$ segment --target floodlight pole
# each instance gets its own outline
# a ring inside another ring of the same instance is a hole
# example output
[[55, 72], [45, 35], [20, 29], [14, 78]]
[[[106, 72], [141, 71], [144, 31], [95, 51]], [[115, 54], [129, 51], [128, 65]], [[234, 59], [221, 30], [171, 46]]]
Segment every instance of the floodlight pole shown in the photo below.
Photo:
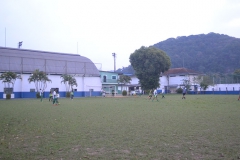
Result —
[[6, 26], [5, 28], [5, 48], [6, 46]]
[[112, 55], [114, 58], [114, 73], [116, 70], [116, 53], [112, 53]]

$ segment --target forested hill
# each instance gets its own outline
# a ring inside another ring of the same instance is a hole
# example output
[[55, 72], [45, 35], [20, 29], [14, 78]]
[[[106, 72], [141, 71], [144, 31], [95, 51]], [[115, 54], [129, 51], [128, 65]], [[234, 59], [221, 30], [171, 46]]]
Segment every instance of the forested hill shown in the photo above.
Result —
[[183, 67], [191, 69], [205, 73], [232, 73], [236, 69], [240, 69], [240, 39], [221, 34], [210, 33], [208, 34], [203, 34], [197, 35], [185, 36], [174, 38], [170, 38], [166, 40], [153, 45], [153, 46], [166, 52], [166, 53], [171, 59], [171, 64], [172, 62], [171, 68]]

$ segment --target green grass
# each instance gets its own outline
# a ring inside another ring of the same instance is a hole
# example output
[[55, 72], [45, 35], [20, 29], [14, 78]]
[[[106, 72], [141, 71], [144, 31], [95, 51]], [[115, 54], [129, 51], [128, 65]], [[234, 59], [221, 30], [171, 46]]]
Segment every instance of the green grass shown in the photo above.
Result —
[[222, 95], [187, 95], [186, 100], [182, 100], [180, 95], [166, 95], [164, 100], [159, 97], [159, 102], [147, 100], [147, 97], [113, 98], [75, 98], [74, 100], [66, 99], [60, 99], [60, 106], [54, 106], [45, 99], [41, 102], [37, 99], [0, 100], [0, 160], [5, 159], [31, 160], [34, 159], [64, 159], [62, 160], [74, 159], [141, 159], [240, 159], [240, 101], [237, 101], [238, 96]]

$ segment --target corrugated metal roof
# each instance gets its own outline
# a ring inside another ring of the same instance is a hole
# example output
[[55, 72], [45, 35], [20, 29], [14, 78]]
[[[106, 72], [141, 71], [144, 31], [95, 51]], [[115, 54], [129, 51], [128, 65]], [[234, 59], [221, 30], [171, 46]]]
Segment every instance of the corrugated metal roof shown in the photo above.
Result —
[[85, 57], [81, 56], [77, 54], [71, 54], [61, 53], [42, 51], [32, 50], [20, 49], [12, 48], [0, 47], [0, 72], [10, 71], [14, 72], [23, 73], [31, 73], [35, 70], [38, 69], [47, 73], [48, 74], [76, 74], [88, 76], [100, 76], [100, 74], [98, 70], [94, 64], [91, 60]]

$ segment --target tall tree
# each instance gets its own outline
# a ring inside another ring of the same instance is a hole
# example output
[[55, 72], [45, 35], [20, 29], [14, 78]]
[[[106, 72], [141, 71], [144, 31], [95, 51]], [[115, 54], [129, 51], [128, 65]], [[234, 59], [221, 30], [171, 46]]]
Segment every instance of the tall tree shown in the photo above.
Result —
[[201, 88], [205, 91], [210, 85], [214, 85], [213, 82], [212, 78], [210, 76], [204, 75], [206, 76], [200, 76], [198, 77], [198, 81], [200, 85]]
[[129, 84], [131, 81], [131, 77], [130, 77], [126, 75], [120, 75], [118, 81], [118, 82], [121, 86], [121, 92], [122, 90], [122, 86], [126, 84]]
[[51, 82], [51, 81], [48, 77], [46, 73], [42, 71], [38, 71], [40, 70], [38, 69], [36, 70], [32, 73], [28, 79], [29, 83], [34, 82], [35, 84], [36, 91], [39, 92], [41, 88], [42, 91], [44, 91], [47, 86], [47, 82]]
[[66, 91], [69, 92], [71, 91], [69, 90], [73, 90], [73, 86], [76, 86], [77, 88], [77, 83], [75, 77], [72, 75], [64, 74], [62, 75], [61, 76], [62, 80], [61, 83], [64, 83], [66, 87]]
[[171, 65], [170, 59], [166, 54], [165, 52], [154, 47], [145, 47], [143, 46], [130, 55], [130, 62], [135, 71], [135, 73], [141, 85], [142, 89], [146, 90], [148, 89], [152, 89], [156, 88], [160, 86], [159, 81], [160, 74], [165, 71], [169, 69]]
[[13, 72], [4, 72], [6, 73], [2, 73], [0, 76], [0, 81], [1, 79], [3, 84], [4, 83], [5, 88], [14, 88], [14, 86], [16, 79], [21, 79], [21, 76]]
[[240, 81], [240, 69], [236, 69], [233, 74], [234, 81], [235, 83], [239, 83]]

